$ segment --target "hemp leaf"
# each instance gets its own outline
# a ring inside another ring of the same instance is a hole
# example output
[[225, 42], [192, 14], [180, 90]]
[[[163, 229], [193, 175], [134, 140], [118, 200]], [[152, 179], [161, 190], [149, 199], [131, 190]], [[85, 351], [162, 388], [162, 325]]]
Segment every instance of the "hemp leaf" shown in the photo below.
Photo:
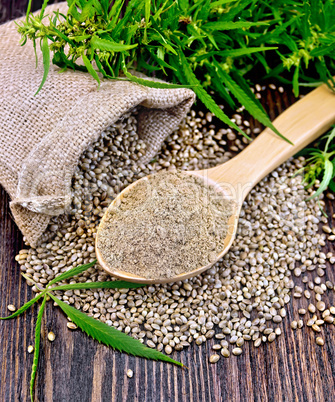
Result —
[[155, 360], [159, 360], [176, 364], [183, 367], [182, 363], [178, 362], [163, 354], [155, 349], [150, 349], [137, 340], [131, 337], [126, 335], [120, 331], [105, 324], [100, 321], [96, 320], [77, 310], [71, 306], [63, 302], [52, 294], [50, 296], [60, 307], [69, 318], [88, 335], [99, 342], [118, 350], [135, 356], [144, 357]]
[[30, 383], [30, 391], [31, 401], [33, 402], [34, 398], [34, 387], [35, 381], [38, 365], [39, 354], [40, 346], [41, 326], [43, 314], [45, 307], [47, 296], [46, 294], [45, 294], [41, 305], [39, 310], [35, 328], [35, 342], [34, 353], [32, 369]]
[[333, 192], [335, 192], [335, 126], [333, 129], [319, 140], [317, 144], [317, 148], [308, 148], [300, 152], [298, 155], [302, 155], [307, 157], [306, 162], [306, 166], [298, 171], [297, 174], [304, 173], [304, 182], [306, 189], [310, 188], [315, 184], [317, 179], [320, 179], [320, 183], [317, 191], [310, 196], [307, 200], [318, 197], [328, 188]]
[[37, 95], [43, 86], [47, 78], [49, 72], [50, 64], [50, 52], [48, 42], [48, 38], [45, 36], [41, 42], [41, 47], [43, 59], [44, 71], [43, 77], [40, 85], [35, 95]]
[[[125, 352], [132, 355], [175, 364], [181, 367], [185, 367], [182, 363], [175, 360], [154, 349], [148, 348], [139, 341], [115, 329], [100, 321], [96, 320], [77, 310], [71, 306], [57, 298], [52, 292], [56, 290], [83, 289], [118, 288], [137, 288], [147, 286], [144, 284], [133, 283], [122, 281], [90, 282], [75, 284], [71, 284], [52, 286], [64, 280], [80, 274], [95, 265], [97, 261], [95, 260], [90, 263], [73, 268], [59, 275], [51, 281], [36, 297], [29, 301], [14, 313], [7, 317], [0, 317], [1, 321], [17, 317], [43, 297], [43, 300], [39, 310], [35, 328], [35, 345], [33, 363], [30, 384], [30, 394], [32, 402], [34, 395], [34, 387], [38, 364], [40, 346], [41, 326], [43, 314], [47, 299], [50, 297], [62, 310], [81, 330], [94, 339], [121, 352]], [[32, 279], [23, 274], [22, 275], [28, 280], [33, 282]]]

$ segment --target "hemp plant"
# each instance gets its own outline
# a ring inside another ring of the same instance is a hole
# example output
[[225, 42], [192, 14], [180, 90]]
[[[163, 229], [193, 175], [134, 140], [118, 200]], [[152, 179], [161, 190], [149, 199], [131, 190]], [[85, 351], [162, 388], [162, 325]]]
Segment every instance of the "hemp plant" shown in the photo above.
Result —
[[[84, 0], [68, 0], [69, 9], [66, 16], [58, 12], [49, 16], [45, 15], [46, 0], [40, 13], [36, 17], [30, 14], [31, 0], [30, 0], [26, 20], [19, 24], [18, 29], [23, 38], [22, 44], [31, 39], [36, 50], [36, 42], [39, 40], [43, 56], [44, 74], [39, 91], [47, 78], [52, 53], [52, 62], [63, 69], [69, 68], [88, 71], [100, 85], [99, 72], [106, 79], [120, 79], [122, 74], [124, 79], [150, 87], [160, 88], [191, 87], [205, 106], [221, 120], [243, 134], [242, 130], [228, 118], [209, 93], [213, 88], [231, 107], [235, 104], [233, 97], [243, 104], [254, 117], [280, 135], [259, 103], [249, 89], [245, 80], [234, 66], [234, 58], [259, 53], [264, 54], [268, 50], [277, 48], [262, 45], [255, 47], [249, 44], [254, 34], [253, 28], [270, 25], [270, 20], [251, 22], [238, 15], [247, 8], [250, 1], [244, 1], [237, 6], [234, 1], [221, 0], [213, 2], [207, 0], [189, 1], [130, 0], [125, 9], [123, 0], [110, 1]], [[133, 69], [161, 78], [168, 79], [172, 84], [140, 78], [133, 74]], [[80, 58], [84, 65], [76, 63]], [[227, 34], [233, 32], [231, 40]], [[123, 8], [123, 17], [119, 16]], [[225, 9], [230, 10], [227, 15]]]
[[[98, 72], [105, 78], [116, 79], [120, 77], [143, 85], [160, 88], [173, 88], [173, 85], [190, 86], [204, 105], [221, 120], [236, 130], [242, 132], [217, 105], [217, 99], [234, 109], [236, 102], [242, 104], [253, 117], [279, 134], [272, 124], [260, 103], [250, 91], [249, 83], [252, 76], [274, 78], [292, 87], [295, 95], [299, 95], [300, 86], [314, 86], [324, 81], [332, 88], [334, 84], [332, 77], [335, 71], [335, 13], [334, 0], [311, 0], [307, 2], [298, 2], [291, 0], [271, 0], [267, 1], [249, 0], [131, 0], [127, 3], [123, 0], [68, 0], [69, 9], [66, 15], [56, 12], [48, 16], [44, 15], [48, 0], [44, 1], [41, 12], [37, 16], [30, 15], [31, 4], [30, 0], [25, 21], [19, 24], [18, 30], [22, 36], [22, 45], [29, 39], [36, 43], [40, 40], [45, 71], [40, 90], [47, 77], [50, 61], [64, 69], [69, 68], [87, 71], [100, 83]], [[145, 73], [149, 76], [167, 80], [173, 84], [141, 79], [133, 74], [133, 69]], [[85, 65], [76, 63], [80, 58]]]
[[[54, 278], [37, 296], [26, 303], [14, 313], [7, 317], [0, 317], [1, 320], [5, 320], [15, 318], [24, 312], [35, 303], [42, 299], [42, 302], [39, 309], [35, 329], [35, 344], [33, 362], [30, 384], [30, 394], [32, 402], [34, 395], [34, 387], [38, 364], [40, 347], [41, 327], [44, 309], [48, 299], [52, 299], [72, 321], [78, 327], [89, 336], [101, 343], [120, 351], [135, 356], [143, 357], [154, 360], [158, 360], [175, 364], [179, 366], [184, 367], [182, 363], [175, 360], [154, 349], [148, 348], [139, 341], [102, 322], [90, 317], [64, 302], [59, 299], [54, 293], [54, 291], [63, 291], [77, 289], [104, 289], [127, 288], [138, 288], [146, 285], [121, 281], [91, 282], [57, 285], [60, 282], [80, 274], [95, 265], [97, 261], [95, 260], [90, 263], [70, 269]], [[31, 282], [34, 280], [22, 273], [27, 281]]]
[[320, 179], [320, 183], [317, 191], [306, 200], [318, 197], [328, 188], [335, 193], [335, 127], [332, 130], [320, 139], [317, 143], [317, 148], [307, 148], [298, 154], [306, 157], [306, 166], [298, 171], [297, 173], [304, 173], [304, 183], [307, 189], [315, 185], [317, 179]]

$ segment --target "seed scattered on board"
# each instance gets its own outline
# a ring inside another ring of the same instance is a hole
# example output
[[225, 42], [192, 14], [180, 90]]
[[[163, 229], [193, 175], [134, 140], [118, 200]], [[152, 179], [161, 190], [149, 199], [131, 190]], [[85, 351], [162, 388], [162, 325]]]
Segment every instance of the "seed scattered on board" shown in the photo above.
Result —
[[297, 320], [296, 322], [295, 320], [291, 322], [291, 327], [293, 330], [297, 329]]
[[232, 353], [236, 356], [237, 356], [241, 355], [243, 351], [242, 348], [234, 348], [232, 351]]
[[230, 355], [230, 353], [228, 349], [227, 348], [223, 348], [221, 351], [222, 356], [228, 358]]
[[28, 353], [31, 353], [29, 354], [33, 353], [34, 349], [35, 348], [31, 345], [29, 345], [27, 349]]
[[[320, 328], [325, 324], [335, 324], [335, 307], [333, 306], [326, 308], [325, 302], [319, 300], [316, 305], [310, 304], [309, 303], [308, 310], [311, 314], [313, 314], [312, 318], [309, 318], [306, 323], [307, 327], [311, 327], [312, 330], [317, 333], [320, 333], [322, 329]], [[303, 320], [295, 321], [295, 320], [291, 322], [291, 328], [294, 330], [303, 326]], [[317, 345], [323, 346], [325, 342], [322, 337], [318, 336], [316, 340]], [[299, 309], [298, 313], [302, 315], [306, 314], [306, 309]], [[322, 312], [320, 319], [317, 315], [316, 312]], [[331, 289], [333, 288], [333, 284], [332, 286], [327, 288]], [[319, 282], [316, 277], [316, 282]]]
[[12, 312], [15, 312], [16, 311], [16, 307], [12, 304], [11, 304], [7, 306], [7, 309]]
[[221, 358], [220, 357], [218, 354], [215, 354], [211, 355], [209, 359], [210, 363], [214, 363], [219, 362], [217, 361]]
[[77, 326], [72, 322], [68, 322], [67, 325], [68, 328], [72, 330], [78, 329], [77, 328]]
[[49, 341], [52, 342], [55, 340], [55, 334], [51, 331], [50, 331], [47, 336]]
[[324, 345], [324, 339], [321, 337], [317, 337], [316, 340], [317, 345], [322, 346]]
[[129, 369], [127, 371], [127, 376], [128, 378], [132, 378], [133, 376], [133, 370]]
[[316, 312], [316, 306], [315, 308], [314, 304], [309, 304], [308, 309], [311, 314], [312, 312], [312, 314]]
[[297, 326], [300, 330], [303, 326], [304, 325], [303, 320], [300, 319], [299, 321], [298, 319]]

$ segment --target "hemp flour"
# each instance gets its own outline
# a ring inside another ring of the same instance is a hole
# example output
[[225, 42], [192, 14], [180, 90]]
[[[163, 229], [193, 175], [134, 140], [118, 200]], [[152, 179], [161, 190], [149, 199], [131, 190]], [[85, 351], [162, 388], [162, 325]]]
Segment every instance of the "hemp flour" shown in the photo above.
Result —
[[207, 185], [201, 177], [178, 172], [165, 171], [153, 175], [144, 180], [139, 181], [130, 191], [126, 193], [118, 205], [111, 205], [101, 226], [97, 245], [103, 258], [111, 268], [128, 272], [149, 279], [169, 278], [215, 262], [218, 254], [223, 250], [224, 240], [228, 231], [228, 221], [232, 211], [232, 202], [226, 198], [212, 185]]

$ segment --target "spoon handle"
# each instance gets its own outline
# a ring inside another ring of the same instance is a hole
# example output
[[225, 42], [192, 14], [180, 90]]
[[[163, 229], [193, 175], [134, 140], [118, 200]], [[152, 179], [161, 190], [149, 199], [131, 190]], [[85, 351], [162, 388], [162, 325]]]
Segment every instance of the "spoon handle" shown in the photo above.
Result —
[[228, 183], [244, 193], [239, 195], [244, 199], [254, 185], [284, 162], [311, 142], [316, 139], [327, 130], [335, 123], [335, 94], [324, 84], [311, 92], [286, 110], [277, 118], [273, 122], [275, 127], [287, 138], [295, 145], [290, 144], [275, 134], [271, 129], [267, 128], [239, 154], [228, 162], [202, 172], [210, 178], [224, 187]]

